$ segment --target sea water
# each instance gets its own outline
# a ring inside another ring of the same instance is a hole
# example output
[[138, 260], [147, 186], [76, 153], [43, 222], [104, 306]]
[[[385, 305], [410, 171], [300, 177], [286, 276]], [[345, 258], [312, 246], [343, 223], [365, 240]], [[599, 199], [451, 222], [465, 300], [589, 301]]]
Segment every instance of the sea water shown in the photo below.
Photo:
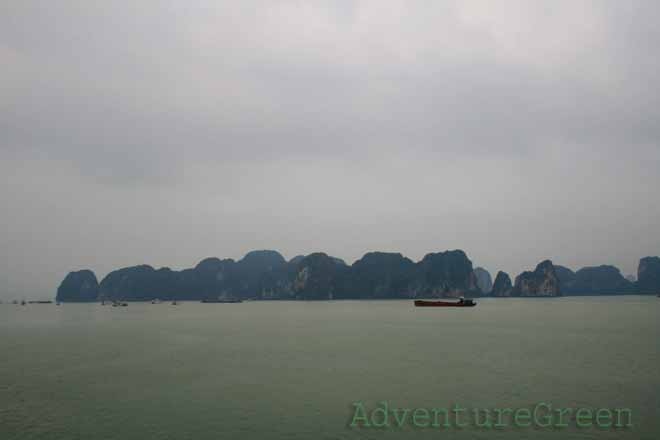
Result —
[[[531, 439], [656, 439], [660, 433], [660, 361], [659, 334], [660, 300], [652, 296], [544, 298], [540, 299], [481, 299], [475, 308], [414, 308], [411, 301], [333, 301], [311, 302], [270, 301], [229, 304], [182, 303], [178, 305], [138, 303], [116, 308], [98, 304], [0, 305], [0, 439], [178, 439], [440, 439]], [[376, 427], [354, 422], [356, 405], [362, 405], [370, 418], [374, 409], [453, 408], [532, 408], [542, 402], [557, 408], [629, 408], [633, 418], [627, 428], [577, 427], [573, 416], [569, 416], [570, 427], [434, 427], [417, 427], [408, 419], [399, 427], [390, 415], [387, 426]]]

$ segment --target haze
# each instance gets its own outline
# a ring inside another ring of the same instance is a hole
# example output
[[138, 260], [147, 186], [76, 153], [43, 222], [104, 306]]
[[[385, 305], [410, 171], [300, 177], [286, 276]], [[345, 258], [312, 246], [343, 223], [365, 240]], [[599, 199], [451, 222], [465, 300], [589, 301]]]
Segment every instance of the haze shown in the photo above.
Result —
[[111, 269], [143, 263], [175, 269], [194, 266], [204, 256], [240, 258], [251, 249], [277, 249], [288, 258], [321, 250], [351, 262], [370, 250], [397, 251], [417, 261], [427, 252], [461, 248], [477, 265], [515, 275], [546, 258], [575, 269], [586, 265], [615, 264], [625, 273], [635, 273], [639, 257], [660, 254], [660, 110], [659, 3], [651, 1], [444, 2], [380, 1], [290, 2], [263, 1], [135, 2], [42, 1], [4, 0], [0, 6], [0, 201], [2, 208], [0, 298], [52, 297], [61, 279], [71, 270], [91, 268], [100, 279]]

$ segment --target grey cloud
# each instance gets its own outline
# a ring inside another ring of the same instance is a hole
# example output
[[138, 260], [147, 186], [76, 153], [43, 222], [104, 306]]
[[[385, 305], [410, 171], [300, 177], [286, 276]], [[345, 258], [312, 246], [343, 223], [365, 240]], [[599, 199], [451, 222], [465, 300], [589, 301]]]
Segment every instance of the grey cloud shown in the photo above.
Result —
[[[170, 266], [188, 266], [204, 254], [237, 257], [251, 248], [276, 247], [291, 255], [323, 249], [349, 260], [370, 249], [399, 250], [416, 259], [429, 250], [463, 247], [478, 264], [515, 273], [547, 256], [568, 265], [612, 263], [632, 272], [639, 257], [660, 252], [654, 226], [660, 219], [660, 206], [651, 189], [660, 185], [659, 60], [655, 55], [660, 11], [657, 2], [507, 2], [503, 3], [374, 1], [313, 3], [303, 2], [55, 2], [8, 1], [0, 7], [0, 155], [8, 184], [0, 190], [0, 201], [12, 212], [3, 239], [6, 292], [49, 289], [66, 270], [88, 265], [102, 273], [115, 266], [154, 260]], [[19, 269], [27, 261], [37, 262], [45, 276], [33, 281]]]

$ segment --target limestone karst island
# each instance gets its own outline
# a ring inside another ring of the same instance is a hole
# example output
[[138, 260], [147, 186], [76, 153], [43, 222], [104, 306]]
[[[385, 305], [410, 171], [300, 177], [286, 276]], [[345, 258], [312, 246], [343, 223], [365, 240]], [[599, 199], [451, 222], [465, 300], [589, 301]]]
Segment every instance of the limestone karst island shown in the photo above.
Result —
[[237, 262], [232, 259], [206, 258], [193, 268], [176, 271], [165, 267], [157, 269], [147, 265], [122, 268], [111, 272], [99, 282], [92, 270], [81, 270], [69, 273], [58, 288], [56, 299], [61, 302], [87, 302], [103, 300], [125, 300], [144, 301], [156, 299], [173, 300], [200, 300], [222, 296], [243, 299], [289, 299], [312, 300], [347, 299], [400, 299], [434, 297], [552, 297], [572, 295], [654, 294], [660, 291], [660, 257], [645, 257], [640, 260], [636, 282], [624, 277], [616, 267], [609, 265], [585, 267], [575, 271], [547, 260], [538, 263], [534, 270], [522, 272], [512, 280], [509, 274], [501, 271], [497, 273], [493, 282], [489, 271], [479, 267], [475, 268], [465, 252], [457, 250], [427, 254], [421, 261], [414, 262], [399, 253], [369, 252], [350, 266], [338, 258], [320, 252], [304, 256], [297, 256], [288, 261], [276, 250], [251, 251]]

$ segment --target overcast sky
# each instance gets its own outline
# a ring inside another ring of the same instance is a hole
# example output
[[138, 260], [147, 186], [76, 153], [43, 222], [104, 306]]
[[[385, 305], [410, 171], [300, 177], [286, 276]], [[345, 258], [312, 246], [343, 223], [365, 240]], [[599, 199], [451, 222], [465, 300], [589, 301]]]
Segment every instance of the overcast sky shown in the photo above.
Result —
[[461, 248], [475, 264], [514, 275], [546, 258], [575, 269], [586, 265], [615, 264], [625, 273], [636, 273], [639, 257], [660, 254], [660, 25], [660, 2], [652, 1], [345, 1], [323, 2], [295, 1], [48, 1], [5, 0], [0, 3], [0, 199], [2, 207], [0, 298], [51, 296], [68, 271], [90, 267], [100, 279], [112, 269], [142, 263], [179, 269], [192, 266], [205, 256], [239, 258], [251, 249], [278, 249], [286, 258], [321, 250], [351, 262], [370, 250], [399, 251], [416, 261], [428, 252]]

